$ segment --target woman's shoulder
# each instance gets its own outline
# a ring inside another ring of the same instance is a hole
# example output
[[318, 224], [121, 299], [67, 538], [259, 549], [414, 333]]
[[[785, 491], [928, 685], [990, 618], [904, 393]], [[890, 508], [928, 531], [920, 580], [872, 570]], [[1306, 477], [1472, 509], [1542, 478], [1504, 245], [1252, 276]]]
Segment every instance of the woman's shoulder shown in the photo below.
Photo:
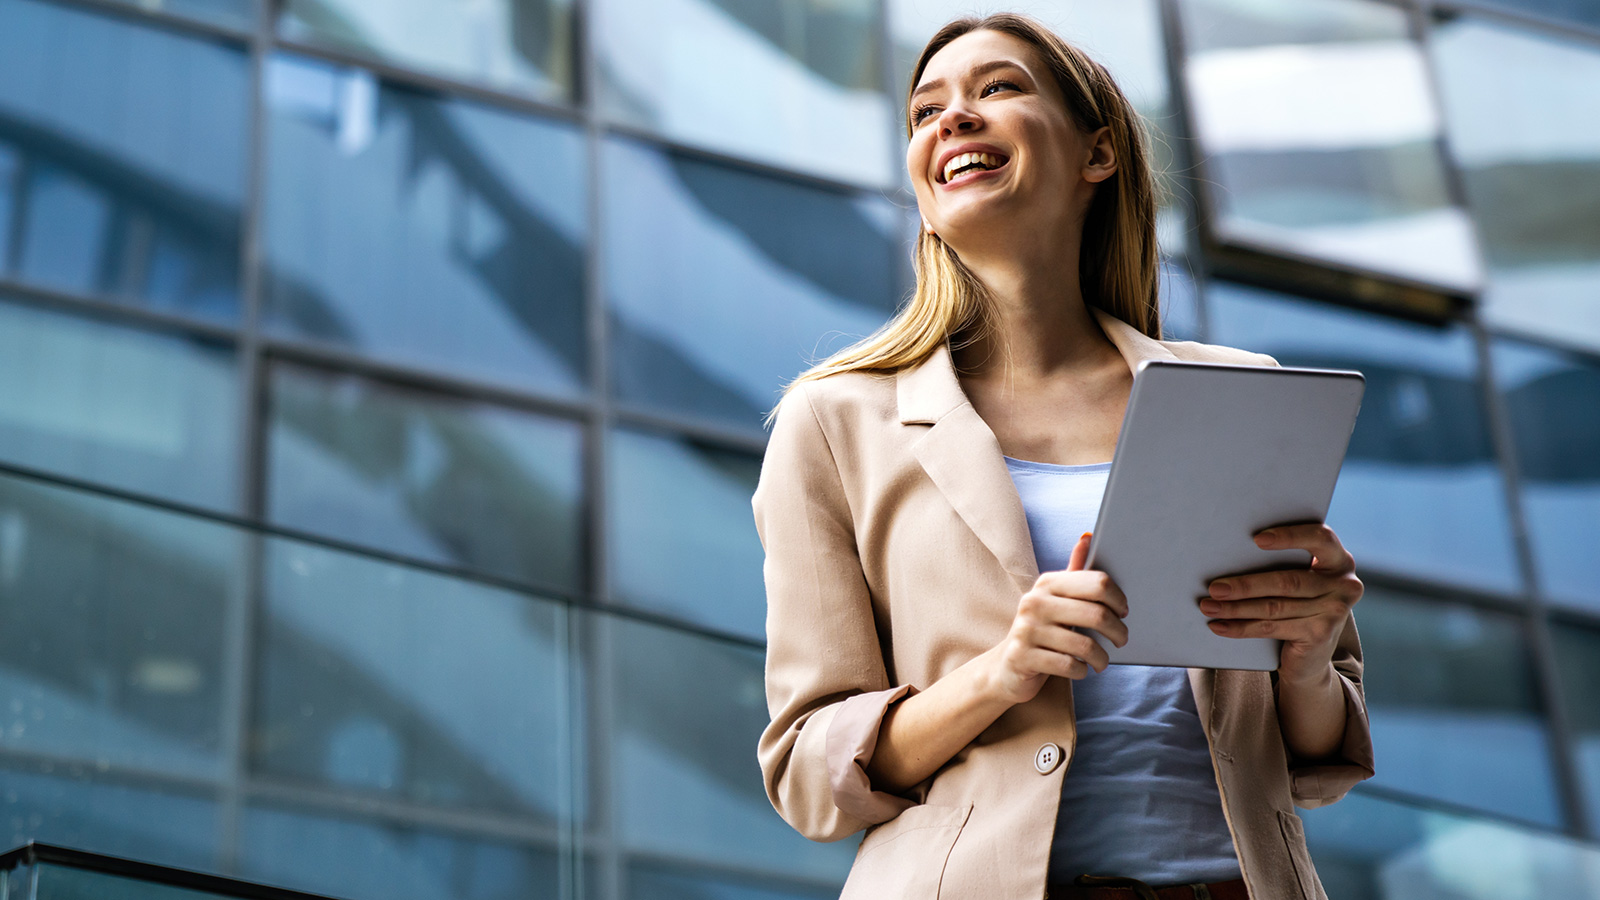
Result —
[[1162, 341], [1161, 343], [1180, 360], [1186, 361], [1246, 365], [1275, 366], [1280, 365], [1272, 356], [1222, 345], [1208, 344], [1190, 341]]
[[860, 418], [880, 418], [893, 414], [896, 404], [896, 378], [893, 372], [851, 371], [798, 381], [789, 388], [776, 408], [778, 419], [801, 410], [825, 424]]

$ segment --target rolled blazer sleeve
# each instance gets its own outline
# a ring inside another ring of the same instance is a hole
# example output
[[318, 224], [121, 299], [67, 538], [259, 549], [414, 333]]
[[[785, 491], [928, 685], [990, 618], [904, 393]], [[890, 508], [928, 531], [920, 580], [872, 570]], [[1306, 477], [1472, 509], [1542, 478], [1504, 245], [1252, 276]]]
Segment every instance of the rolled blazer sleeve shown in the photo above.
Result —
[[892, 818], [913, 804], [908, 799], [872, 789], [864, 768], [875, 748], [883, 717], [891, 705], [911, 693], [911, 686], [891, 686], [878, 640], [871, 598], [858, 554], [852, 517], [838, 465], [808, 393], [809, 383], [796, 386], [781, 402], [751, 506], [765, 553], [764, 574], [767, 593], [766, 693], [771, 721], [759, 741], [758, 755], [769, 799], [782, 817], [810, 840], [833, 841]]
[[1303, 808], [1315, 808], [1338, 801], [1357, 783], [1375, 775], [1374, 751], [1362, 685], [1363, 661], [1355, 622], [1353, 616], [1347, 618], [1333, 657], [1333, 664], [1345, 695], [1345, 716], [1344, 737], [1337, 758], [1300, 764], [1290, 757], [1291, 794], [1295, 804]]

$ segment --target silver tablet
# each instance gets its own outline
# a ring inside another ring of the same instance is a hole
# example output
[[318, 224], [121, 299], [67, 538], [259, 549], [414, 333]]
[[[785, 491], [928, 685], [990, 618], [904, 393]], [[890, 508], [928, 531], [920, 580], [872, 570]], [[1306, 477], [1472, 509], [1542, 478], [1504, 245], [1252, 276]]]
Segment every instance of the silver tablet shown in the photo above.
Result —
[[1146, 360], [1137, 371], [1088, 555], [1087, 568], [1108, 572], [1129, 598], [1128, 644], [1119, 650], [1101, 638], [1112, 663], [1257, 670], [1278, 668], [1278, 640], [1225, 638], [1212, 633], [1197, 605], [1212, 579], [1224, 575], [1308, 565], [1305, 551], [1263, 551], [1253, 543], [1252, 534], [1273, 525], [1324, 521], [1365, 387], [1360, 372]]

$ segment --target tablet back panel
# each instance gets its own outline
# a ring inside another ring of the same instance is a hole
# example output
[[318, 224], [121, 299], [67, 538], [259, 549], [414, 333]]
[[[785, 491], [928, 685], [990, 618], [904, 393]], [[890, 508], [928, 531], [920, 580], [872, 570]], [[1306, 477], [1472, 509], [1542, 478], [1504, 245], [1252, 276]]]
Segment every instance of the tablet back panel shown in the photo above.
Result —
[[1280, 647], [1277, 640], [1224, 638], [1211, 633], [1197, 604], [1212, 579], [1228, 574], [1305, 566], [1310, 560], [1304, 551], [1265, 551], [1254, 546], [1252, 534], [1272, 525], [1324, 521], [1365, 387], [1359, 372], [1148, 361], [1136, 375], [1090, 549], [1087, 567], [1107, 572], [1129, 597], [1129, 643], [1119, 650], [1103, 640], [1113, 663], [1261, 670], [1276, 669]]

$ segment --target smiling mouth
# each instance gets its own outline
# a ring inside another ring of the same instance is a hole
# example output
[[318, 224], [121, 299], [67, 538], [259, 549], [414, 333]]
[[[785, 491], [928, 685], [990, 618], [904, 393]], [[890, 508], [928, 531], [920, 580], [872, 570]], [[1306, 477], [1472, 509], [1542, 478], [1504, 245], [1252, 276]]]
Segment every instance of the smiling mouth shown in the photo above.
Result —
[[987, 171], [997, 169], [1003, 166], [1009, 161], [1008, 157], [994, 154], [978, 152], [959, 154], [947, 161], [938, 179], [941, 184], [947, 184], [954, 179], [966, 174], [977, 171]]

